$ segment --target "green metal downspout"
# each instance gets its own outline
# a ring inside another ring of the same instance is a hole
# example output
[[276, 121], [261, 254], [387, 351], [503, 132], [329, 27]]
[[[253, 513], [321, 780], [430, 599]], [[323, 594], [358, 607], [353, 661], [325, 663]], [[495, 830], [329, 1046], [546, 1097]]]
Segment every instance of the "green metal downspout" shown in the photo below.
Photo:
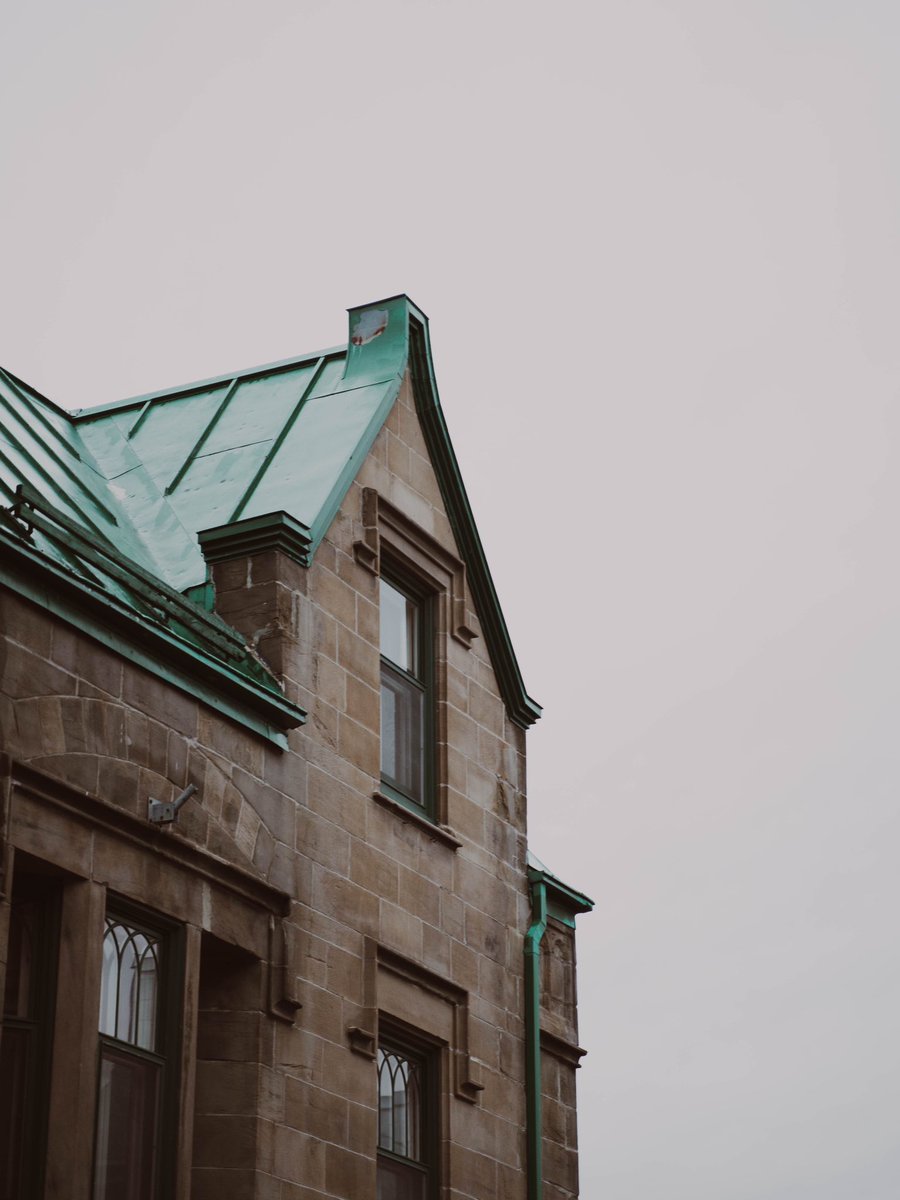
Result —
[[540, 966], [541, 944], [547, 925], [548, 913], [546, 883], [543, 878], [531, 879], [531, 894], [533, 922], [526, 933], [524, 946], [525, 966], [526, 1050], [526, 1126], [527, 1148], [527, 1200], [542, 1200], [542, 1106], [540, 1028]]

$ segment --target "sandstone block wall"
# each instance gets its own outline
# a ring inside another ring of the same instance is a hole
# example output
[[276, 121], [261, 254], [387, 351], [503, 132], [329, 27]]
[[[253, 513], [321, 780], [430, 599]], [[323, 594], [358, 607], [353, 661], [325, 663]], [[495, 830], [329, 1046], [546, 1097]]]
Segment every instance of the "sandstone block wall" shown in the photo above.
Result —
[[[57, 872], [63, 893], [81, 882], [93, 889], [93, 924], [74, 931], [78, 948], [99, 967], [96, 921], [107, 893], [122, 895], [184, 925], [188, 932], [177, 1194], [218, 1200], [374, 1197], [377, 1102], [373, 1057], [381, 1023], [413, 1025], [439, 1052], [441, 1195], [448, 1200], [525, 1200], [525, 1120], [522, 938], [530, 920], [525, 875], [525, 732], [508, 720], [483, 639], [451, 637], [450, 599], [442, 594], [436, 658], [438, 821], [431, 825], [380, 797], [378, 568], [356, 548], [365, 537], [365, 497], [373, 492], [421, 532], [423, 545], [452, 558], [457, 550], [406, 385], [309, 570], [275, 550], [218, 564], [213, 569], [217, 611], [243, 634], [310, 716], [283, 751], [16, 596], [0, 595], [0, 735], [7, 760], [36, 773], [30, 783], [11, 774], [0, 830], [7, 849], [6, 904], [17, 867], [30, 872], [38, 859]], [[574, 1066], [546, 1055], [544, 1071], [548, 1197], [575, 1196]], [[554, 950], [543, 990], [559, 1037], [575, 1042], [573, 960]], [[199, 790], [170, 829], [147, 825], [147, 798], [172, 799], [190, 782]], [[90, 1136], [75, 1156], [62, 1197], [90, 1195]], [[453, 611], [478, 632], [471, 596], [464, 592]], [[5, 955], [4, 904], [0, 904], [0, 973]], [[87, 1060], [96, 1049], [96, 1031], [85, 1035]], [[379, 552], [398, 553], [386, 533]], [[64, 784], [57, 795], [37, 777]]]

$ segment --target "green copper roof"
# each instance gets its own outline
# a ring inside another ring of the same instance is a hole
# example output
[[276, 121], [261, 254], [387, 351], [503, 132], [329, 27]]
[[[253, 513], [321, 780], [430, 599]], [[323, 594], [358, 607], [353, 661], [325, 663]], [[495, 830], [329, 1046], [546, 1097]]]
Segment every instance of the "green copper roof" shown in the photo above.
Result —
[[[411, 370], [417, 407], [502, 690], [513, 720], [528, 726], [541, 712], [525, 691], [437, 399], [425, 316], [403, 295], [351, 310], [348, 345], [72, 414], [64, 412], [8, 373], [0, 372], [0, 487], [12, 507], [20, 483], [50, 506], [57, 529], [61, 519], [126, 560], [132, 573], [179, 593], [201, 587], [208, 574], [198, 535], [203, 533], [208, 555], [228, 543], [228, 527], [237, 523], [240, 543], [252, 548], [254, 531], [278, 525], [280, 538], [308, 564], [395, 401], [406, 369]], [[36, 528], [31, 537], [39, 552], [146, 617], [135, 593], [109, 567], [111, 556], [98, 566], [66, 542]]]
[[78, 435], [105, 477], [117, 502], [166, 580], [180, 590], [203, 582], [207, 567], [196, 536], [203, 530], [284, 510], [311, 531], [311, 554], [321, 541], [351, 481], [396, 398], [407, 358], [408, 328], [403, 296], [351, 314], [351, 324], [363, 328], [348, 348], [327, 351], [78, 413], [74, 419]]

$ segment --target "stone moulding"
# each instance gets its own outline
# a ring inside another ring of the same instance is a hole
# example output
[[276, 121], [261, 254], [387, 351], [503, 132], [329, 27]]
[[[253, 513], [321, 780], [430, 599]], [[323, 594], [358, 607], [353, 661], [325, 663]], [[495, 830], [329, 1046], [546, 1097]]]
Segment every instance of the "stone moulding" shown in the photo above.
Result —
[[382, 540], [387, 543], [393, 557], [399, 557], [413, 566], [433, 589], [446, 595], [449, 607], [449, 631], [452, 637], [468, 649], [478, 635], [469, 618], [466, 609], [466, 583], [465, 564], [372, 488], [362, 488], [361, 520], [363, 537], [354, 543], [354, 553], [359, 564], [376, 575], [380, 574]]
[[581, 1065], [580, 1060], [587, 1054], [586, 1050], [567, 1040], [547, 1031], [543, 1028], [540, 1032], [540, 1040], [541, 1050], [550, 1054], [571, 1066], [577, 1068]]
[[205, 559], [208, 564], [230, 560], [271, 550], [280, 550], [302, 566], [308, 567], [310, 563], [311, 533], [307, 526], [284, 511], [280, 511], [236, 521], [198, 532], [198, 539]]
[[261, 948], [268, 961], [268, 1010], [273, 1017], [291, 1024], [302, 1005], [296, 996], [292, 928], [287, 921], [292, 902], [288, 895], [247, 871], [212, 855], [131, 813], [21, 763], [6, 755], [0, 755], [0, 867], [4, 868], [0, 880], [0, 897], [4, 892], [8, 873], [6, 869], [14, 827], [16, 791], [64, 814], [66, 818], [146, 850], [151, 849], [155, 857], [173, 870], [188, 873], [193, 885], [200, 883], [228, 893], [242, 904], [268, 916], [268, 950]]
[[[364, 940], [363, 980], [364, 1002], [358, 1021], [347, 1028], [348, 1040], [352, 1051], [374, 1060], [379, 1041], [379, 1015], [389, 983], [399, 983], [405, 988], [422, 990], [431, 1001], [437, 1000], [443, 1009], [443, 1034], [433, 1029], [420, 1030], [446, 1042], [451, 1050], [453, 1092], [456, 1097], [469, 1103], [476, 1103], [484, 1086], [477, 1077], [476, 1064], [470, 1053], [469, 1000], [467, 991], [417, 963], [380, 944], [368, 936]], [[403, 1013], [395, 1013], [391, 1016], [403, 1017]]]
[[422, 831], [433, 840], [441, 843], [454, 850], [458, 850], [463, 844], [450, 827], [444, 824], [437, 824], [381, 792], [377, 791], [373, 793], [373, 800], [387, 810], [392, 812], [402, 820], [406, 821]]
[[269, 917], [268, 998], [270, 1015], [288, 1024], [293, 1024], [298, 1011], [302, 1006], [295, 989], [296, 972], [294, 964], [294, 940], [292, 927], [283, 919], [272, 913]]

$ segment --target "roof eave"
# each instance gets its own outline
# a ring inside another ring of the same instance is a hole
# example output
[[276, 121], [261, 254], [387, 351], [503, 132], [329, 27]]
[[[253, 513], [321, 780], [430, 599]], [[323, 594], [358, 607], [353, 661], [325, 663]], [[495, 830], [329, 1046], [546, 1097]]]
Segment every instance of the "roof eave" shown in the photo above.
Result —
[[199, 646], [187, 642], [172, 631], [140, 616], [109, 594], [95, 591], [82, 579], [66, 571], [35, 549], [1, 529], [0, 538], [4, 552], [0, 558], [0, 583], [176, 687], [244, 725], [284, 749], [287, 731], [306, 722], [306, 712], [280, 693], [263, 686]]
[[527, 692], [483, 548], [441, 407], [433, 367], [427, 318], [409, 301], [410, 329], [409, 365], [416, 407], [447, 512], [461, 555], [466, 564], [467, 576], [504, 703], [511, 720], [521, 728], [527, 729], [541, 717], [542, 707]]

